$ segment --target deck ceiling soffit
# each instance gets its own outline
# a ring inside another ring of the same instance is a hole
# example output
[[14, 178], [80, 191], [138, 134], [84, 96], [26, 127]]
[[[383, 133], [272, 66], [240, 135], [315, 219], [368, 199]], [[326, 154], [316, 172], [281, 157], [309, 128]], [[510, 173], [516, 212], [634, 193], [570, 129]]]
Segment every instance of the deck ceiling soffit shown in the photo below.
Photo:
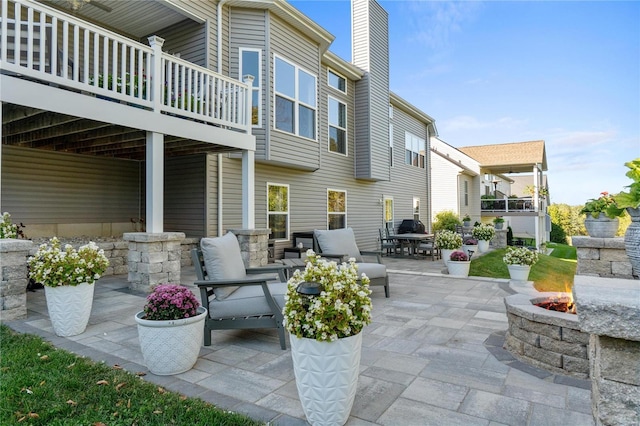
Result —
[[97, 0], [89, 2], [76, 11], [72, 10], [67, 0], [46, 0], [42, 2], [77, 17], [112, 30], [124, 35], [146, 42], [144, 38], [166, 28], [188, 19], [201, 23], [203, 19], [191, 14], [173, 3], [165, 0], [138, 0], [134, 1], [114, 0]]
[[[79, 154], [128, 159], [141, 161], [145, 159], [146, 135], [145, 131], [77, 117], [5, 103], [2, 107], [2, 144], [30, 148]], [[177, 156], [201, 153], [224, 153], [237, 151], [224, 146], [165, 135], [165, 155], [170, 156]]]

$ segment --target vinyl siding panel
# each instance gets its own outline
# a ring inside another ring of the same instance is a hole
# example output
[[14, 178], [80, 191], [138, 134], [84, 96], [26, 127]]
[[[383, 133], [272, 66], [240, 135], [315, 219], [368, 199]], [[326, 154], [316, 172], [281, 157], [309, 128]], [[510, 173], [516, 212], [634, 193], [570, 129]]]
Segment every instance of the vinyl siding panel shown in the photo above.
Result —
[[256, 152], [255, 156], [256, 160], [262, 160], [267, 159], [267, 145], [265, 128], [267, 120], [266, 115], [268, 105], [264, 89], [265, 85], [266, 67], [267, 60], [266, 55], [266, 11], [253, 9], [241, 9], [235, 8], [230, 10], [230, 60], [229, 64], [231, 76], [240, 80], [242, 79], [239, 69], [239, 49], [244, 48], [261, 49], [261, 68], [262, 80], [261, 85], [262, 89], [261, 100], [262, 106], [261, 127], [252, 127], [252, 133], [256, 138]]
[[163, 47], [163, 51], [173, 54], [180, 54], [181, 58], [201, 66], [206, 67], [207, 46], [206, 41], [207, 37], [205, 24], [199, 24], [190, 20], [186, 20], [178, 24], [172, 26], [159, 32], [157, 35], [165, 39]]
[[[302, 33], [292, 28], [279, 18], [270, 14], [270, 45], [271, 55], [269, 59], [269, 73], [272, 77], [268, 83], [272, 94], [271, 99], [266, 101], [270, 103], [271, 113], [271, 122], [266, 124], [271, 127], [269, 146], [270, 160], [276, 164], [312, 170], [317, 169], [320, 165], [319, 142], [274, 129], [274, 109], [275, 95], [274, 72], [274, 60], [276, 55], [302, 68], [306, 71], [316, 76], [316, 84], [319, 84], [321, 71], [319, 46], [312, 41]], [[318, 109], [316, 113], [316, 137], [318, 137], [318, 128], [317, 123], [320, 117], [327, 112]], [[320, 92], [317, 88], [317, 106], [321, 101]]]
[[165, 177], [164, 186], [165, 190], [164, 207], [164, 223], [165, 231], [183, 232], [189, 237], [197, 237], [205, 235], [206, 220], [206, 155], [195, 155], [181, 157], [167, 158], [165, 162]]
[[131, 218], [140, 218], [141, 192], [140, 178], [144, 174], [139, 162], [100, 157], [84, 156], [2, 145], [2, 209], [11, 213], [14, 221], [35, 224], [109, 223], [118, 222], [130, 223]]
[[[217, 2], [211, 1], [172, 0], [173, 3], [188, 11], [197, 15], [207, 20], [207, 24], [203, 24], [203, 33], [209, 32], [204, 40], [203, 48], [205, 51], [204, 66], [212, 70], [216, 70], [217, 58]], [[226, 7], [223, 7], [223, 28], [227, 28], [224, 19], [224, 15], [226, 15]], [[228, 39], [226, 36], [222, 38], [228, 43]], [[223, 33], [226, 35], [226, 31]]]
[[431, 157], [433, 184], [431, 188], [433, 200], [431, 205], [433, 218], [439, 212], [447, 210], [451, 210], [459, 215], [459, 206], [458, 201], [460, 192], [459, 189], [458, 176], [462, 169], [445, 159], [436, 154], [432, 154]]

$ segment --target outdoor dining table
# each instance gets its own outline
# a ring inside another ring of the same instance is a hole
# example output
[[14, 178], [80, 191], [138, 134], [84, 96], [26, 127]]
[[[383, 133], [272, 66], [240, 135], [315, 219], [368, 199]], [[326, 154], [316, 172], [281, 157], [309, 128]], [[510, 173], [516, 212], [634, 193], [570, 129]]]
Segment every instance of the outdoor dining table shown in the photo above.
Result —
[[426, 241], [433, 240], [434, 236], [433, 234], [413, 233], [406, 233], [402, 234], [398, 234], [394, 236], [396, 240], [400, 242], [405, 241], [409, 243], [409, 255], [413, 256], [417, 255], [420, 243]]

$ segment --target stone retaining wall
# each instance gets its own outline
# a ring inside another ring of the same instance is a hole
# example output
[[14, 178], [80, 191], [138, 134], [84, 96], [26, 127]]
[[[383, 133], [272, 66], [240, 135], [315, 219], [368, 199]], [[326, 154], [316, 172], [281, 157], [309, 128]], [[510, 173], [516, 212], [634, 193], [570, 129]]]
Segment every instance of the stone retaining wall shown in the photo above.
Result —
[[585, 236], [574, 236], [571, 240], [572, 245], [577, 248], [577, 257], [578, 259], [577, 274], [594, 276], [632, 279], [632, 267], [625, 250], [624, 237], [610, 238], [597, 238]]
[[[70, 244], [77, 248], [82, 245], [86, 244], [90, 241], [94, 241], [105, 252], [105, 256], [109, 259], [110, 265], [102, 276], [128, 274], [128, 255], [129, 249], [128, 242], [122, 239], [112, 238], [92, 238], [86, 237], [68, 238], [60, 237], [61, 245]], [[180, 245], [181, 250], [180, 263], [182, 267], [192, 265], [191, 256], [191, 249], [195, 248], [199, 242], [200, 238], [185, 238]], [[34, 255], [39, 245], [48, 242], [49, 238], [33, 238], [34, 245], [31, 249], [29, 254]]]
[[546, 310], [533, 305], [557, 293], [542, 293], [532, 302], [532, 297], [524, 294], [516, 294], [505, 298], [509, 327], [505, 337], [505, 348], [521, 361], [557, 374], [562, 374], [585, 379], [589, 377], [588, 347], [589, 343], [589, 334], [581, 332], [576, 315]]

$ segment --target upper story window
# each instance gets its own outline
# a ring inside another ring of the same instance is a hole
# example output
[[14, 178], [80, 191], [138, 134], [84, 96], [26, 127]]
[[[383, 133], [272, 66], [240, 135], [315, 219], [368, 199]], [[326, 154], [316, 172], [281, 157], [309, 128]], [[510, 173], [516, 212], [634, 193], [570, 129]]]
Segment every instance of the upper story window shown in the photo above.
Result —
[[275, 128], [290, 133], [316, 140], [317, 95], [316, 76], [281, 58], [276, 56], [275, 61]]
[[464, 182], [464, 205], [467, 206], [469, 205], [469, 187], [468, 183], [469, 183], [466, 179]]
[[426, 147], [425, 140], [419, 137], [408, 132], [405, 132], [405, 162], [406, 164], [421, 168], [425, 168], [425, 157]]
[[337, 229], [346, 228], [346, 191], [327, 189], [327, 221], [328, 229]]
[[239, 58], [240, 62], [239, 67], [241, 80], [246, 75], [252, 75], [254, 78], [252, 88], [252, 125], [257, 126], [261, 126], [262, 107], [261, 96], [261, 80], [262, 82], [261, 73], [262, 64], [261, 55], [261, 50], [257, 49], [243, 48], [239, 48]]
[[288, 233], [289, 221], [289, 186], [287, 185], [267, 183], [268, 226], [271, 230], [270, 239], [287, 240], [289, 235]]
[[328, 70], [328, 85], [340, 91], [345, 93], [347, 92], [346, 83], [346, 79], [330, 70]]
[[329, 96], [328, 101], [329, 140], [329, 149], [330, 151], [346, 155], [347, 153], [347, 145], [346, 104], [343, 103]]
[[392, 167], [394, 166], [393, 155], [394, 155], [393, 146], [393, 124], [389, 124], [389, 166]]

